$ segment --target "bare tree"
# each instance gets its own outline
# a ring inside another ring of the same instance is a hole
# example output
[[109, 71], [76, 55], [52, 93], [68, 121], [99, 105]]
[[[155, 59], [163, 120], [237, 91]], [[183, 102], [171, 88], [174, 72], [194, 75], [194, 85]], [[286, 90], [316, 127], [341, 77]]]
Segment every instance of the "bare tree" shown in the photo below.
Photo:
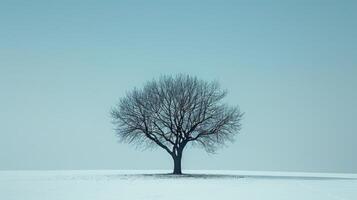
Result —
[[135, 89], [122, 98], [118, 104], [112, 109], [111, 113], [117, 136], [124, 142], [133, 143], [140, 147], [160, 147], [169, 153], [173, 159], [174, 163], [174, 167], [173, 174], [181, 174], [181, 160], [184, 148], [189, 144], [202, 147], [209, 153], [213, 153], [219, 146], [224, 145], [226, 141], [233, 141], [234, 135], [238, 133], [241, 128], [241, 120], [243, 115], [240, 111], [238, 107], [231, 107], [221, 101], [227, 95], [226, 91], [222, 90], [217, 82], [207, 82], [188, 75], [178, 75], [176, 76], [164, 76], [157, 80], [147, 82], [142, 89]]

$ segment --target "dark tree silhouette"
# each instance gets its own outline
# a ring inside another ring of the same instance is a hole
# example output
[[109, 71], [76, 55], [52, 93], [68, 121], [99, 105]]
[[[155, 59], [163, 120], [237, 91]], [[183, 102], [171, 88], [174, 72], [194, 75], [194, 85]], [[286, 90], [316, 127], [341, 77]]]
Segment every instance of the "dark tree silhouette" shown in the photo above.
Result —
[[231, 107], [221, 101], [227, 95], [226, 91], [222, 90], [217, 82], [207, 82], [188, 75], [179, 75], [175, 76], [162, 76], [160, 79], [147, 82], [142, 89], [136, 89], [126, 94], [112, 110], [111, 113], [115, 127], [116, 133], [122, 142], [133, 143], [140, 147], [160, 147], [169, 153], [173, 159], [174, 163], [174, 167], [173, 174], [181, 174], [181, 160], [184, 148], [189, 144], [203, 147], [207, 152], [212, 153], [220, 146], [225, 144], [226, 141], [233, 141], [234, 135], [238, 133], [241, 128], [241, 120], [243, 115], [240, 111], [238, 107]]

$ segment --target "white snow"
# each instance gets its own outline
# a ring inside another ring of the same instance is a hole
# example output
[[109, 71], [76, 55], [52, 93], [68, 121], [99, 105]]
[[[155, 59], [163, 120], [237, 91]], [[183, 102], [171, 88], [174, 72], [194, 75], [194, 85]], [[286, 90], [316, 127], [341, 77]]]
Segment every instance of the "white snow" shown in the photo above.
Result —
[[336, 174], [314, 173], [262, 172], [236, 171], [183, 171], [189, 175], [180, 176], [164, 175], [170, 171], [128, 171], [100, 170], [98, 171], [0, 171], [0, 200], [7, 200], [159, 200], [164, 199], [177, 200], [182, 199], [211, 200], [255, 200], [259, 199], [276, 200], [284, 199], [291, 200], [357, 200], [357, 174]]

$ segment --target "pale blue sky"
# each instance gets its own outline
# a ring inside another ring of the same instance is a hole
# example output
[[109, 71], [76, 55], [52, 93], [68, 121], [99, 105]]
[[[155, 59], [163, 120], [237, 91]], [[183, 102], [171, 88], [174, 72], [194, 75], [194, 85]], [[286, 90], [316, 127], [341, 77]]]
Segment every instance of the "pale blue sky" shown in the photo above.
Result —
[[243, 123], [243, 129], [236, 142], [221, 150], [215, 155], [207, 155], [203, 150], [189, 149], [184, 153], [183, 169], [220, 169], [357, 172], [357, 130], [356, 126], [357, 106], [357, 3], [353, 1], [155, 1], [87, 1], [14, 1], [0, 1], [0, 136], [0, 169], [171, 169], [171, 158], [161, 150], [140, 152], [129, 145], [117, 143], [110, 121], [109, 110], [126, 91], [162, 74], [188, 73], [206, 80], [218, 80], [229, 92], [227, 101], [232, 104], [238, 104], [246, 114]]

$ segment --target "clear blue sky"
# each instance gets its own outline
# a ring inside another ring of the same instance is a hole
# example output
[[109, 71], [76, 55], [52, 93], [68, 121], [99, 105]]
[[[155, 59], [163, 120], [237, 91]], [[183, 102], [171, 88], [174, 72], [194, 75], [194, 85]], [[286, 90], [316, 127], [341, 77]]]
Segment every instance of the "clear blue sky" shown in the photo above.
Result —
[[227, 101], [232, 104], [238, 104], [246, 114], [243, 123], [243, 129], [236, 142], [221, 150], [215, 155], [207, 155], [203, 150], [190, 149], [185, 152], [183, 163], [184, 169], [221, 169], [357, 172], [357, 130], [356, 126], [357, 106], [357, 1], [316, 1], [159, 1], [2, 1], [0, 7], [0, 169], [170, 169], [172, 164], [169, 156], [160, 150], [140, 152], [129, 145], [117, 143], [110, 121], [109, 110], [126, 91], [162, 74], [188, 73], [206, 80], [218, 80], [229, 92]]

